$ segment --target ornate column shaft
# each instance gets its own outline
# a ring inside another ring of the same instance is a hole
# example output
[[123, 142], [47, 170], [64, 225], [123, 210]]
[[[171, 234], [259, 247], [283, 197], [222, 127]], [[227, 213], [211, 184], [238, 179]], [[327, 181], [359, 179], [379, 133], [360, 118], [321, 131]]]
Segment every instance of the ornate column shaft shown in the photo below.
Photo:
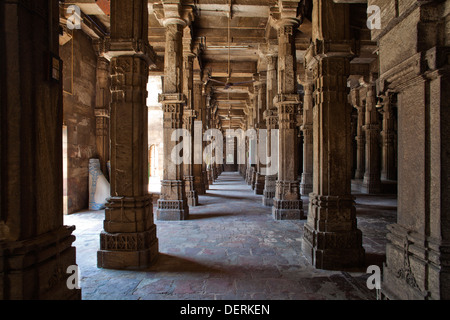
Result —
[[298, 156], [297, 143], [298, 135], [296, 126], [298, 106], [300, 102], [300, 98], [296, 91], [296, 79], [295, 75], [296, 65], [296, 58], [294, 41], [295, 37], [294, 34], [299, 22], [295, 19], [283, 19], [278, 21], [277, 27], [278, 35], [278, 93], [274, 100], [274, 103], [278, 110], [279, 128], [278, 153], [278, 179], [276, 182], [276, 188], [272, 211], [273, 218], [277, 220], [294, 219], [302, 219], [304, 214], [302, 201], [300, 195], [300, 189], [298, 177]]
[[[196, 117], [196, 112], [194, 108], [193, 79], [193, 60], [195, 56], [191, 48], [192, 47], [191, 42], [192, 40], [191, 29], [188, 25], [184, 30], [183, 41], [183, 92], [187, 100], [183, 113], [183, 127], [189, 134], [189, 149], [190, 157], [185, 157], [183, 164], [185, 188], [187, 200], [189, 206], [197, 206], [198, 202], [198, 194], [194, 187], [194, 121]], [[185, 144], [183, 148], [188, 148]]]
[[372, 193], [379, 193], [381, 189], [380, 170], [380, 150], [379, 146], [380, 130], [380, 126], [378, 118], [378, 113], [376, 109], [376, 98], [375, 85], [371, 83], [367, 88], [366, 102], [365, 121], [364, 129], [366, 142], [365, 145], [365, 171], [363, 183], [361, 188], [363, 192]]
[[352, 90], [350, 94], [351, 96], [352, 105], [356, 108], [358, 113], [357, 126], [356, 130], [357, 132], [356, 136], [357, 146], [356, 153], [357, 151], [356, 158], [356, 166], [355, 179], [363, 179], [365, 171], [365, 134], [364, 130], [365, 116], [365, 105], [361, 103], [360, 98], [360, 90], [361, 89], [357, 88]]
[[[266, 56], [267, 68], [266, 103], [266, 110], [264, 113], [264, 117], [266, 121], [267, 134], [266, 149], [267, 154], [270, 158], [274, 156], [271, 154], [272, 146], [272, 139], [271, 139], [274, 129], [278, 129], [278, 122], [277, 109], [273, 102], [278, 90], [277, 83], [277, 64], [278, 56], [273, 54]], [[273, 206], [273, 199], [275, 195], [276, 181], [278, 176], [277, 174], [265, 175], [265, 184], [263, 194], [263, 205], [268, 206]], [[274, 166], [273, 159], [270, 164]]]
[[183, 29], [186, 23], [182, 18], [175, 19], [171, 19], [163, 20], [163, 24], [166, 29], [165, 64], [164, 75], [165, 73], [163, 93], [160, 97], [160, 101], [163, 105], [164, 117], [164, 131], [163, 135], [164, 143], [164, 170], [163, 179], [161, 183], [161, 195], [158, 201], [157, 218], [160, 220], [187, 220], [189, 212], [185, 188], [185, 183], [183, 179], [183, 165], [179, 163], [175, 163], [171, 158], [171, 154], [177, 143], [170, 140], [174, 130], [181, 129], [183, 124], [183, 113], [186, 102], [186, 97], [182, 92], [183, 58], [182, 54], [183, 50], [182, 41], [183, 33]]
[[[250, 142], [250, 148], [251, 152], [249, 156], [251, 159], [250, 163], [251, 167], [251, 171], [250, 184], [253, 190], [255, 190], [256, 179], [258, 158], [257, 154], [258, 150], [257, 146], [258, 142], [258, 138], [257, 135]], [[254, 86], [254, 90], [251, 96], [251, 124], [250, 128], [254, 130], [256, 134], [257, 134], [257, 122], [258, 100], [258, 88]]]
[[[204, 141], [203, 136], [205, 133], [208, 127], [208, 119], [210, 110], [208, 101], [209, 99], [206, 90], [207, 90], [206, 86], [203, 86], [202, 91], [202, 103], [203, 107], [202, 118], [202, 125], [203, 129], [202, 134], [202, 138], [203, 142], [202, 147], [202, 153], [204, 149], [205, 150], [207, 143], [208, 142]], [[202, 179], [205, 190], [205, 194], [209, 188], [208, 171], [208, 167], [206, 161], [202, 155]]]
[[206, 193], [203, 175], [203, 137], [204, 115], [205, 111], [204, 100], [202, 96], [203, 83], [198, 75], [196, 80], [194, 73], [193, 95], [194, 109], [197, 116], [196, 119], [197, 123], [200, 127], [198, 132], [196, 132], [194, 127], [194, 139], [196, 134], [201, 135], [202, 147], [201, 151], [202, 163], [195, 163], [195, 158], [194, 161], [193, 168], [194, 184], [194, 188], [198, 195], [203, 195]]
[[306, 82], [303, 84], [304, 90], [303, 113], [303, 123], [301, 129], [303, 132], [304, 139], [303, 148], [303, 172], [301, 178], [300, 189], [301, 195], [308, 195], [312, 192], [313, 184], [313, 82]]
[[392, 96], [386, 96], [379, 111], [383, 115], [381, 136], [382, 142], [381, 170], [381, 179], [386, 180], [397, 180], [396, 155], [395, 151], [396, 147], [396, 138], [395, 125], [396, 121], [391, 100]]
[[[116, 0], [111, 2], [111, 41], [108, 48], [107, 53], [111, 58], [111, 116], [110, 123], [111, 145], [111, 196], [108, 200], [105, 211], [104, 229], [100, 236], [100, 249], [97, 255], [99, 267], [119, 269], [130, 268], [146, 268], [154, 261], [158, 254], [158, 241], [156, 237], [156, 226], [153, 222], [153, 213], [152, 198], [148, 191], [148, 112], [146, 104], [149, 63], [155, 61], [154, 53], [148, 43], [148, 18], [147, 3], [143, 0], [136, 0], [131, 3]], [[141, 16], [136, 16], [135, 22], [128, 19], [129, 15], [135, 12], [139, 12]], [[126, 23], [134, 24], [135, 28], [125, 28]]]
[[110, 159], [110, 155], [109, 147], [110, 149], [109, 128], [110, 106], [111, 97], [110, 86], [110, 63], [105, 57], [99, 57], [97, 64], [97, 78], [96, 101], [95, 115], [96, 117], [96, 150], [100, 163], [101, 169], [105, 176], [108, 176], [107, 163]]
[[266, 110], [266, 102], [267, 98], [265, 78], [263, 78], [261, 74], [260, 77], [258, 86], [257, 105], [257, 139], [258, 143], [257, 160], [256, 168], [255, 185], [255, 194], [262, 195], [265, 187], [265, 175], [263, 175], [262, 170], [265, 166], [262, 162], [264, 160], [260, 158], [261, 154], [263, 153], [261, 149], [266, 149], [267, 145], [267, 141], [263, 142], [261, 139], [262, 134], [260, 130], [266, 130], [266, 122], [264, 117], [264, 113]]

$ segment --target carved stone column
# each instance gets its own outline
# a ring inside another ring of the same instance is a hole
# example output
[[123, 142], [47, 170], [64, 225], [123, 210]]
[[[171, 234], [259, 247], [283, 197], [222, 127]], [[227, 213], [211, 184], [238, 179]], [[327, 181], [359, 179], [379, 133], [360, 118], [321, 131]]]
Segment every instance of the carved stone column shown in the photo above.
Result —
[[57, 1], [36, 0], [31, 2], [15, 1], [0, 1], [1, 22], [0, 27], [0, 128], [0, 277], [0, 300], [58, 300], [81, 299], [81, 289], [68, 290], [67, 281], [71, 273], [67, 272], [68, 267], [76, 263], [73, 231], [76, 227], [63, 225], [62, 113], [63, 107], [62, 76], [62, 64], [58, 55], [59, 49], [59, 6]]
[[161, 184], [161, 195], [158, 201], [157, 218], [160, 220], [187, 220], [189, 213], [188, 204], [186, 196], [185, 183], [183, 179], [183, 165], [172, 161], [171, 156], [172, 150], [176, 147], [176, 142], [171, 141], [172, 131], [182, 128], [183, 117], [183, 113], [186, 102], [186, 98], [182, 91], [182, 70], [183, 58], [182, 54], [183, 50], [182, 43], [183, 29], [187, 23], [179, 17], [177, 18], [168, 18], [163, 20], [163, 25], [166, 30], [166, 34], [164, 82], [164, 89], [159, 101], [163, 104], [164, 118], [164, 153], [165, 157], [164, 166], [164, 175]]
[[[149, 64], [156, 61], [155, 55], [148, 43], [148, 14], [146, 1], [136, 0], [131, 3], [116, 0], [111, 2], [111, 41], [107, 53], [111, 58], [111, 118], [110, 122], [111, 144], [111, 196], [108, 200], [105, 211], [104, 229], [100, 236], [100, 248], [97, 255], [98, 261], [98, 267], [119, 269], [130, 268], [146, 268], [154, 261], [158, 254], [158, 241], [156, 237], [156, 226], [153, 221], [153, 213], [152, 198], [148, 191], [148, 113], [146, 103]], [[134, 22], [127, 18], [136, 11], [141, 12]], [[136, 28], [125, 28], [127, 22], [130, 27], [133, 22]]]
[[295, 39], [294, 33], [299, 23], [297, 19], [282, 19], [277, 22], [278, 42], [278, 93], [274, 100], [274, 104], [278, 110], [279, 128], [278, 151], [278, 177], [272, 210], [273, 218], [277, 220], [296, 219], [300, 219], [304, 218], [303, 207], [300, 192], [299, 180], [297, 179], [298, 171], [298, 151], [296, 150], [298, 135], [296, 127], [298, 106], [300, 102], [300, 98], [296, 91], [296, 81], [295, 72], [296, 68]]
[[[202, 152], [203, 154], [203, 150], [205, 150], [207, 143], [203, 138], [203, 136], [208, 128], [208, 123], [210, 115], [210, 97], [208, 88], [205, 86], [203, 86], [202, 93], [202, 102], [204, 106], [204, 111], [202, 114], [203, 135], [202, 136], [203, 143]], [[202, 161], [202, 172], [203, 182], [205, 189], [205, 194], [207, 189], [209, 189], [208, 168], [208, 163], [207, 165], [206, 160], [202, 155], [203, 160]]]
[[[266, 111], [264, 111], [264, 117], [266, 121], [267, 134], [266, 149], [267, 155], [272, 158], [269, 164], [267, 165], [276, 166], [278, 159], [273, 159], [274, 155], [271, 154], [272, 146], [272, 136], [275, 132], [272, 130], [278, 129], [278, 123], [277, 108], [272, 104], [277, 93], [277, 64], [278, 56], [274, 54], [269, 54], [266, 56], [267, 68], [266, 103]], [[269, 174], [265, 176], [265, 184], [263, 194], [263, 205], [268, 206], [273, 206], [273, 199], [275, 195], [276, 183], [278, 175], [276, 174]]]
[[375, 85], [370, 83], [367, 87], [365, 121], [364, 129], [366, 142], [365, 145], [365, 171], [363, 183], [361, 189], [363, 192], [372, 193], [379, 193], [381, 189], [380, 170], [380, 148], [379, 144], [380, 132], [380, 126], [378, 118], [378, 113], [376, 109], [376, 98]]
[[255, 178], [255, 194], [262, 195], [265, 187], [265, 176], [262, 171], [265, 166], [262, 162], [266, 159], [260, 159], [262, 152], [267, 146], [267, 142], [261, 140], [262, 135], [261, 131], [266, 129], [266, 122], [264, 117], [264, 113], [266, 109], [266, 101], [267, 99], [265, 79], [261, 74], [259, 80], [257, 91], [257, 108], [256, 113], [257, 119], [257, 139], [258, 143], [257, 150], [257, 158]]
[[356, 88], [351, 90], [350, 96], [352, 104], [357, 110], [358, 114], [356, 133], [357, 148], [356, 149], [356, 166], [355, 179], [363, 179], [365, 171], [365, 134], [364, 130], [365, 116], [365, 105], [361, 103], [360, 98], [360, 89]]
[[[205, 116], [204, 117], [205, 109], [204, 100], [202, 94], [203, 87], [203, 83], [198, 74], [196, 79], [195, 73], [194, 75], [193, 96], [194, 105], [194, 109], [197, 116], [196, 119], [196, 124], [194, 124], [194, 140], [197, 134], [200, 137], [196, 138], [201, 142], [201, 148], [200, 152], [201, 162], [196, 164], [195, 159], [195, 155], [194, 158], [193, 170], [194, 182], [194, 188], [198, 195], [203, 195], [206, 193], [203, 172], [203, 136]], [[196, 125], [199, 126], [197, 131]]]
[[362, 234], [356, 227], [356, 211], [354, 205], [354, 199], [351, 194], [351, 165], [350, 161], [351, 149], [350, 130], [351, 108], [347, 101], [347, 93], [346, 82], [349, 71], [349, 59], [345, 57], [319, 58], [316, 76], [316, 103], [314, 115], [314, 187], [310, 197], [308, 219], [304, 229], [304, 236], [302, 245], [303, 251], [314, 266], [321, 269], [336, 269], [353, 266], [360, 266], [364, 261], [364, 250], [362, 246]]
[[301, 178], [300, 189], [301, 195], [308, 195], [312, 192], [313, 186], [313, 82], [303, 82], [304, 91], [303, 112], [303, 123], [300, 129], [303, 131], [304, 140], [303, 147], [303, 172]]
[[100, 166], [102, 171], [105, 176], [108, 176], [107, 163], [110, 159], [110, 146], [109, 128], [110, 106], [111, 97], [110, 86], [110, 63], [105, 57], [99, 57], [97, 64], [97, 78], [96, 101], [95, 115], [96, 117], [96, 152], [100, 162]]
[[[345, 4], [338, 4], [325, 0], [315, 0], [314, 5], [316, 9], [313, 14], [313, 34], [317, 39], [307, 51], [305, 59], [307, 69], [313, 71], [315, 84], [315, 100], [313, 124], [314, 153], [313, 186], [313, 192], [309, 195], [310, 201], [307, 222], [304, 227], [304, 235], [302, 243], [302, 251], [315, 268], [337, 270], [348, 267], [359, 267], [364, 264], [365, 252], [362, 246], [362, 232], [357, 228], [356, 211], [353, 197], [351, 193], [351, 163], [350, 158], [352, 153], [351, 134], [351, 107], [348, 102], [347, 81], [350, 71], [350, 60], [353, 50], [353, 42], [346, 40], [349, 36], [349, 7]], [[345, 18], [337, 20], [325, 19], [331, 15], [335, 15]]]
[[392, 99], [392, 95], [388, 96], [385, 96], [380, 109], [378, 111], [383, 115], [381, 136], [382, 142], [381, 170], [381, 179], [386, 180], [397, 180], [396, 157], [395, 147], [396, 141], [396, 136], [395, 127], [396, 119], [391, 100]]
[[[210, 129], [214, 128], [214, 116], [215, 103], [216, 103], [213, 97], [213, 93], [212, 93], [210, 88], [208, 88], [206, 99], [207, 112], [206, 121], [205, 133]], [[213, 167], [212, 160], [213, 156], [212, 154], [208, 154], [205, 159], [206, 167], [206, 178], [208, 187], [213, 184], [214, 180], [213, 175]], [[207, 145], [207, 142], [205, 140], [204, 145], [204, 149]]]
[[189, 157], [184, 157], [183, 166], [183, 171], [187, 201], [189, 206], [198, 206], [198, 194], [194, 187], [194, 121], [196, 117], [196, 112], [194, 109], [193, 84], [193, 60], [195, 55], [192, 51], [192, 46], [191, 42], [192, 40], [191, 29], [188, 25], [184, 30], [183, 41], [183, 92], [187, 100], [183, 113], [183, 128], [189, 133], [189, 137], [184, 137], [183, 142], [186, 138], [190, 140], [188, 143], [184, 143], [183, 151], [189, 149]]

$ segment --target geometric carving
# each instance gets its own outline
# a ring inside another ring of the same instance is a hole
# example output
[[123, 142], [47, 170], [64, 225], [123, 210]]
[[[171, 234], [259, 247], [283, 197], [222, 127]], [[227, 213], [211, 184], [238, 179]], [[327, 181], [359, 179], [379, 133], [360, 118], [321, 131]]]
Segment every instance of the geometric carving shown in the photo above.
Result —
[[100, 236], [100, 244], [101, 250], [120, 251], [139, 251], [148, 249], [157, 240], [156, 235], [156, 227], [155, 225], [149, 230], [144, 232], [134, 233], [115, 233], [113, 234], [105, 232], [102, 232]]

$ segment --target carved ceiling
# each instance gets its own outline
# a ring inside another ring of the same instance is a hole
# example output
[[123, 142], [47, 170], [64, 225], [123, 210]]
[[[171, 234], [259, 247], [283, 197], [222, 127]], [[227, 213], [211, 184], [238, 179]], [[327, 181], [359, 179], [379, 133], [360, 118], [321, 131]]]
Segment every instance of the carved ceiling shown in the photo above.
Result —
[[[192, 49], [196, 56], [194, 67], [197, 71], [203, 70], [202, 79], [205, 83], [209, 78], [214, 80], [207, 83], [215, 94], [215, 101], [224, 127], [229, 127], [229, 114], [233, 120], [232, 127], [238, 127], [243, 119], [253, 91], [253, 80], [257, 79], [258, 74], [264, 75], [266, 68], [265, 55], [277, 50], [277, 38], [273, 23], [278, 13], [278, 0], [182, 0], [183, 7], [191, 12]], [[353, 61], [353, 69], [360, 73], [367, 72], [375, 57], [376, 44], [371, 42], [369, 31], [365, 26], [366, 8], [365, 0], [333, 0], [337, 2], [350, 3], [350, 25], [353, 36], [359, 42], [358, 55]], [[304, 54], [311, 42], [312, 26], [311, 22], [312, 0], [298, 0], [302, 8], [303, 21], [296, 34], [295, 44], [296, 48], [298, 77], [302, 78]], [[109, 18], [109, 0], [80, 0], [76, 1], [65, 1], [66, 5], [77, 4], [88, 18], [91, 27], [98, 27], [108, 34], [110, 25]], [[158, 18], [157, 10], [162, 7], [162, 1], [150, 0], [148, 5], [149, 11], [149, 43], [163, 62], [165, 46], [165, 29]], [[154, 74], [163, 75], [163, 63], [159, 63], [156, 69], [150, 71]], [[227, 87], [222, 85], [228, 81], [240, 84]]]

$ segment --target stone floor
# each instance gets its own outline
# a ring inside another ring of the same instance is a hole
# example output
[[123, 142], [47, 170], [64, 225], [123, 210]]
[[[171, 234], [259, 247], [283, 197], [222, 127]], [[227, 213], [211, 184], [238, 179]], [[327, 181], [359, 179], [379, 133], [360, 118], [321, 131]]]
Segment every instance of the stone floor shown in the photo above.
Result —
[[[273, 221], [270, 208], [262, 205], [261, 196], [255, 195], [253, 191], [238, 174], [226, 172], [212, 185], [205, 196], [199, 196], [200, 206], [190, 209], [190, 220], [175, 222], [155, 221], [160, 245], [160, 258], [150, 269], [139, 271], [126, 271], [99, 269], [96, 265], [96, 253], [99, 243], [99, 234], [102, 229], [104, 211], [82, 212], [65, 217], [65, 225], [76, 225], [77, 262], [80, 268], [81, 277], [82, 297], [87, 300], [143, 299], [212, 300], [241, 300], [256, 299], [260, 300], [375, 299], [376, 293], [367, 289], [365, 269], [342, 272], [317, 270], [309, 265], [301, 250], [301, 240], [305, 221]], [[386, 225], [396, 221], [396, 197], [387, 195], [380, 196], [356, 195], [358, 224], [363, 233], [367, 264], [382, 264], [384, 258]], [[303, 197], [304, 205], [307, 210], [307, 197]]]

